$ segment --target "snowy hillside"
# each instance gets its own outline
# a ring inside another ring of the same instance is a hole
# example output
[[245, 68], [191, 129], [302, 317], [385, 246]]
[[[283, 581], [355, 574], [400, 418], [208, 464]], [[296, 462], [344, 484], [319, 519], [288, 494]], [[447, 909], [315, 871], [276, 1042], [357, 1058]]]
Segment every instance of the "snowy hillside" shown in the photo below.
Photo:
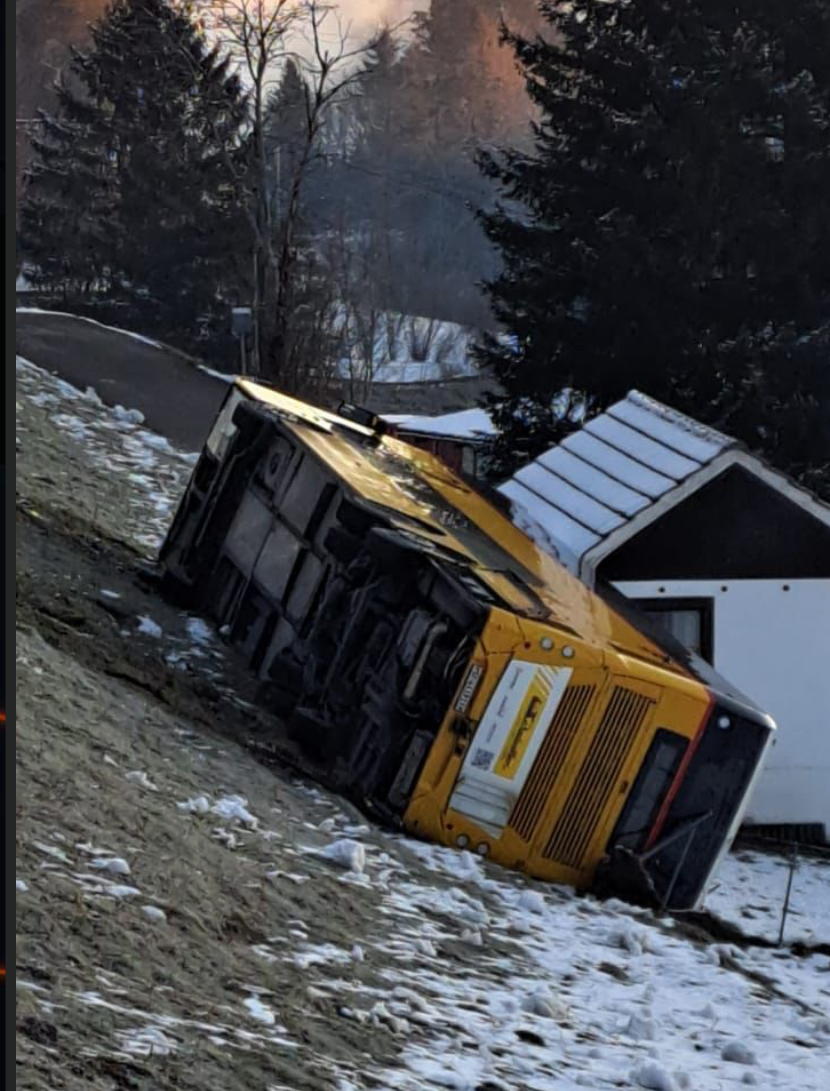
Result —
[[335, 324], [335, 333], [341, 346], [340, 377], [347, 380], [383, 383], [410, 383], [435, 381], [477, 375], [477, 369], [472, 359], [471, 350], [479, 332], [455, 323], [390, 312], [367, 312], [343, 308]]
[[[104, 409], [97, 399], [18, 359], [18, 565], [17, 1084], [19, 1088], [261, 1089], [269, 1091], [562, 1091], [584, 1087], [692, 1091], [721, 1091], [741, 1087], [825, 1091], [830, 1063], [830, 963], [827, 956], [830, 867], [804, 860], [796, 876], [788, 937], [826, 946], [802, 952], [715, 941], [683, 922], [529, 881], [466, 854], [437, 848], [377, 828], [337, 797], [257, 760], [250, 747], [267, 730], [224, 643], [199, 619], [175, 609], [135, 575], [138, 562], [153, 555], [194, 461], [145, 429], [134, 412]], [[752, 853], [730, 858], [718, 874], [710, 905], [752, 935], [775, 938], [786, 870], [776, 859]]]

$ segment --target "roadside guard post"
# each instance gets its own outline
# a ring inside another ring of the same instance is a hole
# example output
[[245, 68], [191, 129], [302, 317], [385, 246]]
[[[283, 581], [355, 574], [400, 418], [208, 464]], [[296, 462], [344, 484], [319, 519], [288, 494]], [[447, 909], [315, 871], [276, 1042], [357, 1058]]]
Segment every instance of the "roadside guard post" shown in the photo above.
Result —
[[233, 307], [231, 314], [231, 328], [233, 335], [239, 339], [241, 358], [241, 374], [247, 374], [247, 339], [253, 332], [253, 313], [251, 307]]

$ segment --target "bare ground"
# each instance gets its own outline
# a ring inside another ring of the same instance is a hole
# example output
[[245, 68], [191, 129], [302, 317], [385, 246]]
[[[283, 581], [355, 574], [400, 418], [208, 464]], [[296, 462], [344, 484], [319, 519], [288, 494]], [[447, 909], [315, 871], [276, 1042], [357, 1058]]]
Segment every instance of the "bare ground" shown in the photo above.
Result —
[[[327, 943], [355, 980], [370, 987], [377, 974], [371, 960], [352, 957], [352, 947], [371, 913], [372, 893], [305, 849], [330, 843], [329, 825], [353, 821], [347, 806], [258, 761], [233, 738], [245, 738], [256, 715], [226, 683], [233, 674], [219, 645], [193, 644], [185, 618], [139, 582], [143, 555], [129, 545], [135, 516], [126, 511], [124, 475], [84, 461], [83, 450], [24, 399], [19, 406], [17, 527], [18, 575], [17, 873], [27, 889], [18, 893], [18, 1086], [22, 1088], [226, 1088], [230, 1071], [237, 1086], [322, 1089], [336, 1086], [335, 1073], [394, 1060], [394, 1035], [378, 1020], [372, 1025], [336, 1015], [337, 1002], [324, 989], [332, 964], [302, 951]], [[176, 804], [197, 797], [245, 796], [258, 828], [179, 809]], [[128, 862], [129, 876], [94, 869], [91, 861], [111, 854]], [[150, 616], [164, 629], [161, 639], [135, 631], [137, 617]], [[244, 1002], [259, 995], [268, 1012], [252, 1015]]]

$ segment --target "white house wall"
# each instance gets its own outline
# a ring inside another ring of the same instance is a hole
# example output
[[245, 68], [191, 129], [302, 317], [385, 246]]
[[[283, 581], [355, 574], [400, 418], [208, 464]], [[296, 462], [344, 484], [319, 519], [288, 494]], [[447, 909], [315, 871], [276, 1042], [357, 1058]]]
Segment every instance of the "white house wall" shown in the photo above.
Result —
[[830, 580], [726, 580], [708, 581], [621, 582], [617, 586], [627, 597], [655, 599], [706, 598], [714, 600], [713, 640], [715, 669], [775, 718], [779, 730], [747, 812], [747, 822], [796, 823], [823, 822], [830, 834]]

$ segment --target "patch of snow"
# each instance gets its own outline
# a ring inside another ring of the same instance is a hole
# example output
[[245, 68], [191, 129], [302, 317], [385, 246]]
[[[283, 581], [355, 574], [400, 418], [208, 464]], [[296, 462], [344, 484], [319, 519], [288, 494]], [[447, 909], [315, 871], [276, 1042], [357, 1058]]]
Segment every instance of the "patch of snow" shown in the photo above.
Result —
[[249, 1014], [254, 1020], [272, 1026], [276, 1023], [276, 1018], [273, 1011], [257, 997], [250, 997], [242, 1001]]
[[151, 905], [144, 905], [141, 910], [144, 915], [150, 920], [154, 922], [166, 922], [167, 918], [165, 911], [158, 907]]
[[631, 1016], [621, 1032], [625, 1036], [638, 1041], [652, 1041], [657, 1037], [655, 1021], [635, 1013]]
[[320, 944], [314, 945], [308, 944], [293, 954], [293, 962], [303, 970], [315, 965], [334, 964], [346, 965], [355, 960], [352, 953], [332, 944]]
[[65, 852], [56, 846], [44, 843], [36, 840], [33, 844], [40, 852], [62, 862], [67, 864], [71, 863], [70, 859]]
[[107, 848], [102, 848], [95, 846], [92, 842], [86, 841], [88, 842], [78, 842], [75, 847], [84, 854], [96, 857], [109, 855]]
[[53, 394], [44, 391], [30, 397], [31, 402], [40, 408], [47, 408], [58, 404], [58, 398]]
[[138, 426], [136, 412], [122, 408], [114, 410], [96, 403], [74, 387], [21, 357], [16, 357], [18, 398], [40, 401], [43, 394], [55, 399], [59, 410], [71, 402], [72, 412], [51, 412], [51, 422], [84, 448], [91, 463], [108, 473], [120, 474], [135, 486], [126, 497], [126, 518], [122, 531], [130, 542], [145, 554], [154, 556], [167, 530], [175, 507], [190, 476], [196, 455], [182, 453], [170, 447], [166, 440]]
[[250, 828], [255, 829], [258, 825], [258, 821], [248, 809], [248, 802], [246, 798], [238, 795], [222, 797], [211, 808], [212, 813], [228, 821], [235, 821]]
[[27, 883], [21, 879], [16, 879], [16, 891], [22, 893], [27, 892], [29, 888]]
[[472, 344], [479, 331], [453, 323], [433, 320], [425, 317], [388, 312], [377, 315], [370, 327], [366, 317], [342, 308], [335, 325], [342, 343], [342, 357], [337, 366], [341, 379], [382, 383], [432, 382], [479, 374], [470, 352]]
[[232, 384], [236, 381], [237, 376], [234, 374], [229, 374], [221, 372], [199, 363], [198, 369], [204, 373], [225, 383]]
[[213, 830], [211, 835], [213, 839], [225, 844], [230, 849], [234, 849], [242, 842], [235, 833], [222, 827], [218, 827]]
[[[706, 908], [719, 917], [739, 927], [744, 933], [777, 942], [779, 933], [791, 862], [786, 855], [768, 854], [743, 849], [729, 854], [721, 861], [705, 901]], [[784, 942], [830, 943], [830, 861], [805, 855], [797, 860], [792, 885], [789, 911], [785, 926]]]
[[621, 926], [616, 926], [609, 932], [608, 941], [611, 946], [618, 947], [633, 955], [638, 955], [642, 953], [643, 949], [643, 941], [641, 936], [637, 934], [628, 922], [624, 922]]
[[16, 977], [15, 982], [16, 990], [28, 992], [45, 992], [47, 991], [44, 986]]
[[536, 914], [544, 914], [546, 910], [546, 905], [544, 897], [538, 890], [526, 889], [521, 892], [518, 901], [518, 908]]
[[283, 878], [297, 885], [301, 885], [306, 882], [310, 881], [310, 876], [305, 874], [295, 873], [290, 873], [277, 869], [273, 869], [266, 872], [265, 877], [271, 880]]
[[85, 442], [89, 440], [91, 434], [87, 425], [82, 419], [72, 414], [60, 413], [51, 417], [52, 421], [59, 429], [68, 433], [76, 440], [80, 442]]
[[83, 887], [85, 895], [110, 897], [120, 900], [140, 895], [140, 889], [129, 885], [114, 883], [99, 876], [80, 874], [75, 874], [74, 879]]
[[176, 1043], [159, 1028], [153, 1026], [118, 1032], [122, 1042], [122, 1051], [132, 1056], [155, 1057], [168, 1056], [176, 1050]]
[[548, 987], [543, 985], [537, 988], [523, 999], [521, 1003], [521, 1010], [537, 1016], [561, 1022], [567, 1020], [569, 1013], [567, 1007], [551, 993]]
[[174, 1030], [195, 1032], [205, 1035], [209, 1040], [219, 1039], [227, 1043], [233, 1038], [250, 1045], [254, 1044], [265, 1047], [288, 1046], [292, 1044], [284, 1033], [284, 1028], [278, 1027], [256, 1034], [237, 1027], [219, 1023], [210, 1023], [200, 1019], [179, 1017], [168, 1013], [162, 1014], [155, 1010], [147, 1011], [114, 1002], [103, 997], [99, 992], [91, 990], [72, 992], [73, 999], [86, 1006], [102, 1009], [127, 1018], [141, 1020], [149, 1027], [157, 1027], [169, 1035]]
[[139, 889], [128, 885], [118, 884], [109, 884], [106, 893], [111, 896], [118, 899], [132, 897], [140, 894]]
[[101, 589], [100, 594], [105, 597], [112, 599], [120, 599], [121, 597], [120, 593], [107, 589]]
[[134, 783], [145, 789], [153, 792], [158, 791], [157, 787], [150, 779], [146, 772], [139, 770], [134, 770], [125, 773], [125, 779], [132, 783]]
[[163, 630], [159, 624], [149, 617], [142, 616], [138, 618], [139, 623], [137, 629], [138, 632], [157, 639], [162, 637]]
[[169, 440], [165, 437], [149, 431], [143, 431], [141, 438], [145, 445], [149, 448], [164, 451], [168, 451], [172, 449]]
[[364, 871], [366, 863], [366, 854], [364, 845], [360, 842], [347, 838], [336, 840], [318, 854], [333, 863], [352, 872], [360, 873]]
[[185, 626], [190, 637], [196, 644], [208, 644], [213, 642], [215, 638], [213, 631], [205, 621], [197, 617], [192, 617], [187, 619]]
[[384, 415], [383, 419], [397, 427], [398, 431], [417, 433], [464, 440], [480, 440], [493, 439], [498, 435], [498, 431], [487, 411], [478, 407], [453, 413], [431, 416], [403, 415], [396, 414]]
[[118, 404], [111, 408], [111, 414], [117, 420], [129, 424], [142, 424], [145, 419], [144, 414], [140, 411], [134, 408], [126, 408]]
[[132, 873], [128, 863], [125, 859], [118, 857], [97, 857], [92, 859], [89, 866], [98, 870], [102, 870], [107, 871], [113, 874], [124, 875], [128, 875]]
[[757, 1057], [754, 1051], [743, 1042], [738, 1040], [732, 1040], [725, 1045], [721, 1051], [721, 1056], [723, 1060], [743, 1065], [757, 1065]]
[[654, 1061], [647, 1061], [636, 1068], [632, 1073], [632, 1078], [637, 1085], [650, 1091], [680, 1091], [677, 1082], [661, 1065]]
[[204, 815], [210, 812], [211, 806], [210, 800], [205, 795], [200, 795], [186, 801], [176, 803], [177, 808], [188, 813]]
[[633, 389], [623, 401], [612, 407], [612, 411], [620, 419], [691, 458], [703, 462], [711, 459], [733, 444], [734, 440], [722, 433]]

